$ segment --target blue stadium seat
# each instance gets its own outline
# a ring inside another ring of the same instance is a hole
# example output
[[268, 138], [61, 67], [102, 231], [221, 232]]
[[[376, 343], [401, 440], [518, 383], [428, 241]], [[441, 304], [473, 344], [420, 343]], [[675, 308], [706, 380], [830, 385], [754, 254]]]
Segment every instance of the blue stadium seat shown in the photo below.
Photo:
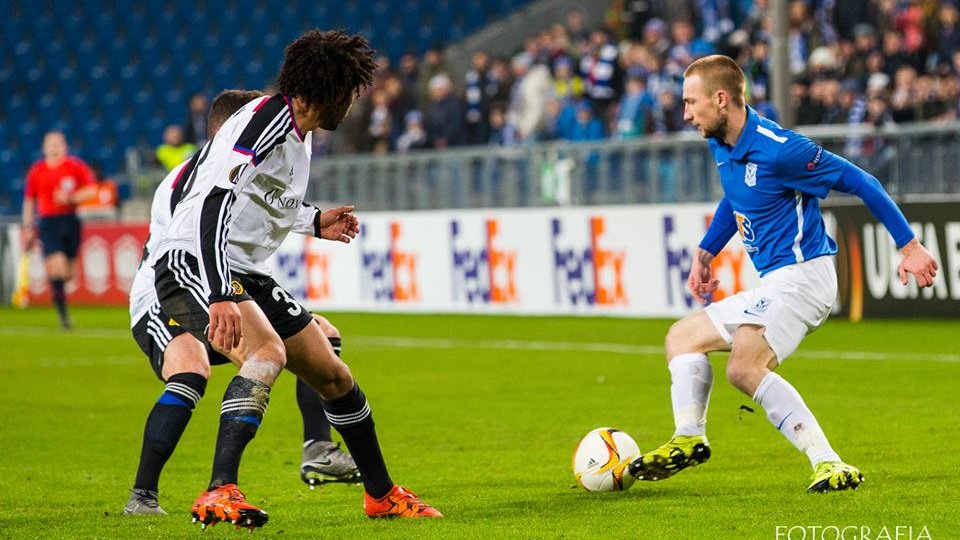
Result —
[[[286, 44], [305, 28], [346, 26], [350, 31], [361, 31], [370, 37], [374, 48], [396, 60], [409, 49], [421, 52], [439, 40], [454, 41], [483, 25], [493, 16], [500, 17], [532, 0], [372, 0], [368, 2], [321, 2], [302, 0], [279, 2], [236, 0], [208, 0], [197, 4], [165, 0], [119, 0], [105, 4], [102, 0], [79, 0], [63, 5], [12, 0], [5, 5], [5, 16], [0, 18], [0, 83], [8, 97], [0, 121], [0, 140], [21, 141], [34, 153], [43, 131], [56, 124], [70, 131], [71, 143], [104, 157], [105, 165], [119, 167], [123, 162], [124, 147], [142, 142], [156, 145], [166, 124], [182, 120], [190, 94], [201, 89], [210, 94], [227, 87], [262, 87], [275, 76]], [[19, 155], [0, 157], [0, 166], [21, 161]], [[427, 14], [431, 24], [423, 23]]]

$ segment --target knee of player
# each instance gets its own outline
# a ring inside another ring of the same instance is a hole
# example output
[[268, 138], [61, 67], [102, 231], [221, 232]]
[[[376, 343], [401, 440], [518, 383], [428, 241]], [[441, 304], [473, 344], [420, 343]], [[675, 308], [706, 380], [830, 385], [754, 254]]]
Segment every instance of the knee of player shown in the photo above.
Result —
[[211, 371], [209, 363], [205, 361], [202, 361], [190, 366], [186, 371], [192, 373], [199, 375], [205, 379], [209, 381], [211, 375]]
[[684, 347], [689, 348], [690, 344], [689, 339], [685, 338], [684, 323], [682, 319], [673, 323], [667, 333], [664, 341], [666, 355], [668, 360], [679, 354], [686, 352], [692, 352], [688, 350], [684, 350]]
[[726, 378], [733, 386], [745, 391], [756, 386], [757, 378], [762, 378], [761, 369], [753, 362], [748, 359], [742, 358], [732, 355], [729, 360], [726, 367]]
[[320, 327], [323, 334], [328, 338], [340, 338], [340, 332], [329, 320], [322, 316], [317, 314], [312, 314], [314, 320]]
[[282, 341], [278, 338], [268, 340], [260, 344], [256, 349], [248, 352], [248, 358], [253, 357], [266, 361], [269, 361], [276, 364], [282, 369], [286, 364], [286, 351]]
[[335, 367], [332, 372], [331, 384], [336, 387], [348, 391], [354, 386], [354, 380], [350, 370], [346, 363], [340, 361]]

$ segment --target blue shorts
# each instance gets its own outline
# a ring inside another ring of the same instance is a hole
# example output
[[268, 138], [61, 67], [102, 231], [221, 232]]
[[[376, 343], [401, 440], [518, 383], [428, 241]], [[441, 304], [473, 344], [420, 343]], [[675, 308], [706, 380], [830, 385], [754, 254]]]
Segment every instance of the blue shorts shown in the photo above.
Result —
[[43, 252], [45, 256], [60, 252], [64, 253], [68, 259], [75, 259], [79, 248], [81, 232], [81, 221], [74, 215], [62, 215], [39, 218], [38, 226], [39, 237], [43, 245]]

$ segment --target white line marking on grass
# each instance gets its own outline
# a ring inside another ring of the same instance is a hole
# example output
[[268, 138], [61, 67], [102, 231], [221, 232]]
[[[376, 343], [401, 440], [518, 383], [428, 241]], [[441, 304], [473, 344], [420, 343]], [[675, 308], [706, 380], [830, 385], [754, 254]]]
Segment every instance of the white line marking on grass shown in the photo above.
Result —
[[[631, 355], [651, 355], [662, 356], [664, 352], [663, 348], [658, 346], [621, 344], [614, 343], [508, 340], [411, 338], [378, 336], [346, 336], [348, 343], [364, 346], [375, 346], [401, 348], [419, 348], [442, 349], [469, 348], [502, 349], [506, 350], [579, 351]], [[808, 350], [795, 352], [792, 356], [801, 358], [855, 360], [880, 360], [935, 361], [960, 363], [960, 354], [938, 353], [926, 354], [922, 353], [855, 351]]]
[[419, 348], [442, 349], [468, 348], [545, 351], [573, 351], [596, 352], [632, 355], [663, 355], [663, 348], [659, 346], [651, 346], [593, 342], [536, 341], [520, 340], [453, 339], [447, 338], [414, 338], [379, 336], [349, 336], [345, 338], [349, 343], [364, 346], [403, 348]]
[[0, 335], [5, 335], [25, 337], [57, 337], [73, 339], [116, 339], [121, 338], [128, 339], [132, 339], [132, 335], [129, 329], [122, 330], [113, 328], [76, 328], [69, 330], [64, 330], [52, 327], [8, 326], [6, 327], [0, 327]]
[[[659, 346], [596, 342], [470, 339], [442, 338], [415, 338], [411, 337], [354, 335], [345, 337], [350, 345], [364, 347], [436, 349], [440, 350], [461, 348], [472, 349], [546, 351], [577, 351], [629, 355], [640, 355], [663, 356], [663, 348]], [[800, 350], [792, 355], [797, 358], [890, 361], [897, 360], [960, 363], [960, 354], [858, 351]], [[22, 327], [0, 327], [0, 335], [27, 337], [56, 337], [106, 339], [132, 339], [129, 330], [102, 328], [79, 328], [66, 333], [56, 328]]]

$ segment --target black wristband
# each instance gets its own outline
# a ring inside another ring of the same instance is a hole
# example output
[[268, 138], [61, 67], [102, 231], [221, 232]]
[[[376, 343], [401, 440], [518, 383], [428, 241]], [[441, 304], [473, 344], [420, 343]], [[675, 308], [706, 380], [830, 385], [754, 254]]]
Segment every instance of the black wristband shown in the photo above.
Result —
[[321, 238], [321, 218], [322, 210], [316, 207], [316, 211], [313, 222], [314, 226], [314, 237]]

